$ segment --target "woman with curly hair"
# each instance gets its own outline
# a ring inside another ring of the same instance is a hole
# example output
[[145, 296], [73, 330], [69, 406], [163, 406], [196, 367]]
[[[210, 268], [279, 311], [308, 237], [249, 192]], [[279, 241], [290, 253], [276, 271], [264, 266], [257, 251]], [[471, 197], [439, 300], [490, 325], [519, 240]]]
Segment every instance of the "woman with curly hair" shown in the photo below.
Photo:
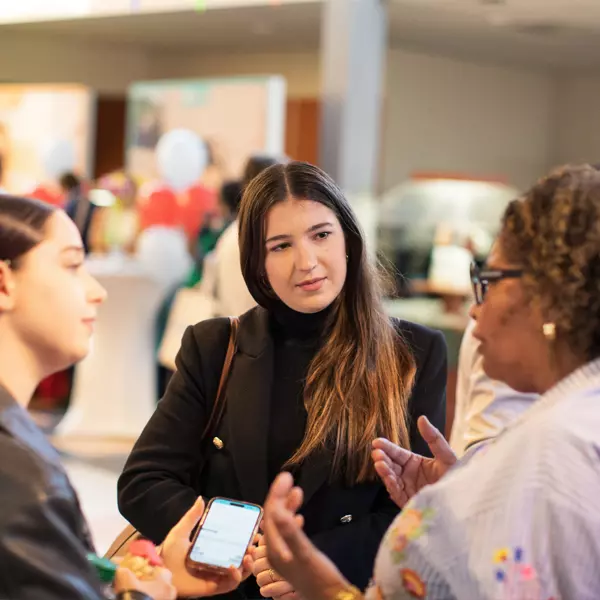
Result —
[[[435, 455], [429, 460], [378, 439], [372, 457], [394, 500], [401, 505], [414, 495], [388, 530], [376, 559], [374, 580], [365, 598], [392, 600], [413, 598], [442, 599], [591, 600], [600, 597], [600, 513], [597, 508], [600, 492], [600, 172], [589, 166], [563, 168], [537, 183], [523, 198], [511, 202], [505, 213], [501, 232], [484, 268], [472, 267], [472, 279], [477, 303], [472, 310], [486, 373], [519, 391], [541, 394], [539, 400], [495, 439], [469, 452], [459, 463], [439, 433], [422, 418], [418, 426]], [[285, 473], [273, 485], [266, 507], [265, 531], [271, 564], [303, 597], [313, 600], [349, 600], [363, 598], [307, 540], [293, 514], [303, 495]]]

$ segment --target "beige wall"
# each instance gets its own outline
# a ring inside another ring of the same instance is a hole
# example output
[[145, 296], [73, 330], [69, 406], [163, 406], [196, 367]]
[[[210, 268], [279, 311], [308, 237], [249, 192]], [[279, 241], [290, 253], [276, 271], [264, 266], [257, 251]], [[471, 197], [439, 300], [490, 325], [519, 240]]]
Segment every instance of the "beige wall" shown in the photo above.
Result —
[[479, 64], [395, 50], [390, 53], [387, 78], [387, 102], [384, 128], [382, 185], [386, 189], [400, 182], [413, 170], [441, 170], [458, 171], [481, 176], [498, 174], [506, 176], [512, 184], [520, 187], [531, 184], [551, 163], [553, 137], [552, 126], [555, 102], [555, 84], [552, 76], [518, 69]]
[[[502, 174], [517, 186], [526, 186], [555, 162], [558, 154], [555, 145], [560, 136], [562, 154], [569, 157], [577, 147], [589, 154], [600, 147], [600, 135], [586, 128], [600, 84], [580, 81], [574, 92], [562, 101], [565, 106], [583, 108], [586, 116], [569, 118], [559, 137], [554, 119], [556, 115], [557, 85], [552, 76], [518, 69], [479, 64], [393, 49], [389, 56], [383, 132], [381, 174], [382, 190], [401, 182], [413, 170], [441, 170], [462, 171], [477, 175]], [[281, 74], [287, 78], [289, 96], [313, 97], [319, 94], [319, 58], [316, 53], [284, 54], [222, 54], [187, 51], [174, 52], [133, 46], [39, 39], [28, 36], [3, 36], [0, 40], [0, 79], [5, 81], [80, 82], [91, 86], [103, 93], [123, 93], [133, 80], [268, 74]]]
[[0, 82], [40, 82], [83, 83], [105, 93], [122, 93], [133, 80], [147, 78], [150, 74], [148, 53], [142, 48], [125, 45], [90, 43], [84, 40], [78, 41], [64, 41], [56, 37], [46, 38], [31, 35], [3, 33], [0, 37]]
[[553, 126], [556, 135], [554, 159], [555, 164], [587, 162], [600, 163], [600, 112], [599, 108], [600, 92], [600, 74], [573, 74], [561, 77], [558, 82], [557, 89], [558, 99], [557, 118]]
[[314, 97], [319, 95], [320, 82], [319, 75], [319, 57], [317, 53], [291, 54], [222, 54], [210, 53], [152, 52], [151, 57], [151, 78], [217, 77], [243, 75], [260, 75], [281, 74], [286, 78], [288, 94], [294, 97]]

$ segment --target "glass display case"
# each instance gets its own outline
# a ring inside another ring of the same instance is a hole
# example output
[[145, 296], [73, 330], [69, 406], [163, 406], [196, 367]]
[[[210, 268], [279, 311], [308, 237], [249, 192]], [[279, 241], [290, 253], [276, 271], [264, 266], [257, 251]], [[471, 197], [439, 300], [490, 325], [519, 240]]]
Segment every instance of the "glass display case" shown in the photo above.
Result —
[[505, 184], [491, 181], [464, 180], [445, 178], [415, 178], [390, 190], [381, 198], [378, 223], [378, 254], [401, 275], [397, 283], [401, 295], [408, 295], [407, 283], [412, 283], [412, 291], [427, 291], [429, 279], [435, 269], [431, 258], [439, 248], [453, 248], [453, 259], [449, 259], [450, 251], [436, 253], [444, 256], [444, 270], [452, 269], [452, 260], [460, 272], [445, 275], [457, 278], [463, 288], [467, 273], [463, 272], [464, 265], [459, 248], [469, 252], [476, 258], [482, 258], [486, 256], [499, 229], [502, 215], [508, 202], [519, 195], [517, 190]]

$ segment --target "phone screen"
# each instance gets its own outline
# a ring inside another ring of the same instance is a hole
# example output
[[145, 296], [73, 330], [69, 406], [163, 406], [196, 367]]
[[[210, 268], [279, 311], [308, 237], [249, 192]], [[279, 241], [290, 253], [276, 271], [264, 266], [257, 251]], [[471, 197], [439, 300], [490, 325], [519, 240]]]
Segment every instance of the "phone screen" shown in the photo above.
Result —
[[215, 498], [212, 503], [190, 553], [190, 558], [196, 562], [226, 568], [232, 566], [239, 567], [244, 557], [262, 510], [257, 506], [220, 498]]

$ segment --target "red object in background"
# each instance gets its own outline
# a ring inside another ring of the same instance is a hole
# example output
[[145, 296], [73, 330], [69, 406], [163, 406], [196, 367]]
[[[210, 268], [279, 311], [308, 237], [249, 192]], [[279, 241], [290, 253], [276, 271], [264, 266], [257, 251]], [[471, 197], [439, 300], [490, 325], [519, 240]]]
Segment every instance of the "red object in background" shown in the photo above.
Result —
[[195, 239], [209, 214], [214, 214], [218, 209], [218, 196], [216, 192], [207, 188], [201, 184], [197, 184], [188, 189], [182, 196], [183, 203], [180, 207], [180, 220], [188, 238]]
[[142, 230], [154, 226], [159, 226], [176, 227], [181, 225], [180, 214], [180, 207], [175, 193], [166, 186], [160, 186], [151, 190], [147, 198], [140, 201], [139, 206], [139, 217]]
[[160, 184], [145, 192], [142, 190], [138, 204], [141, 229], [143, 230], [153, 226], [180, 227], [184, 230], [189, 239], [195, 239], [208, 214], [215, 213], [218, 209], [218, 197], [217, 193], [200, 184], [193, 186], [179, 196], [166, 185]]
[[55, 206], [62, 207], [64, 202], [64, 199], [62, 194], [56, 191], [54, 191], [50, 188], [42, 185], [43, 186], [37, 186], [29, 195], [30, 197], [50, 204]]

